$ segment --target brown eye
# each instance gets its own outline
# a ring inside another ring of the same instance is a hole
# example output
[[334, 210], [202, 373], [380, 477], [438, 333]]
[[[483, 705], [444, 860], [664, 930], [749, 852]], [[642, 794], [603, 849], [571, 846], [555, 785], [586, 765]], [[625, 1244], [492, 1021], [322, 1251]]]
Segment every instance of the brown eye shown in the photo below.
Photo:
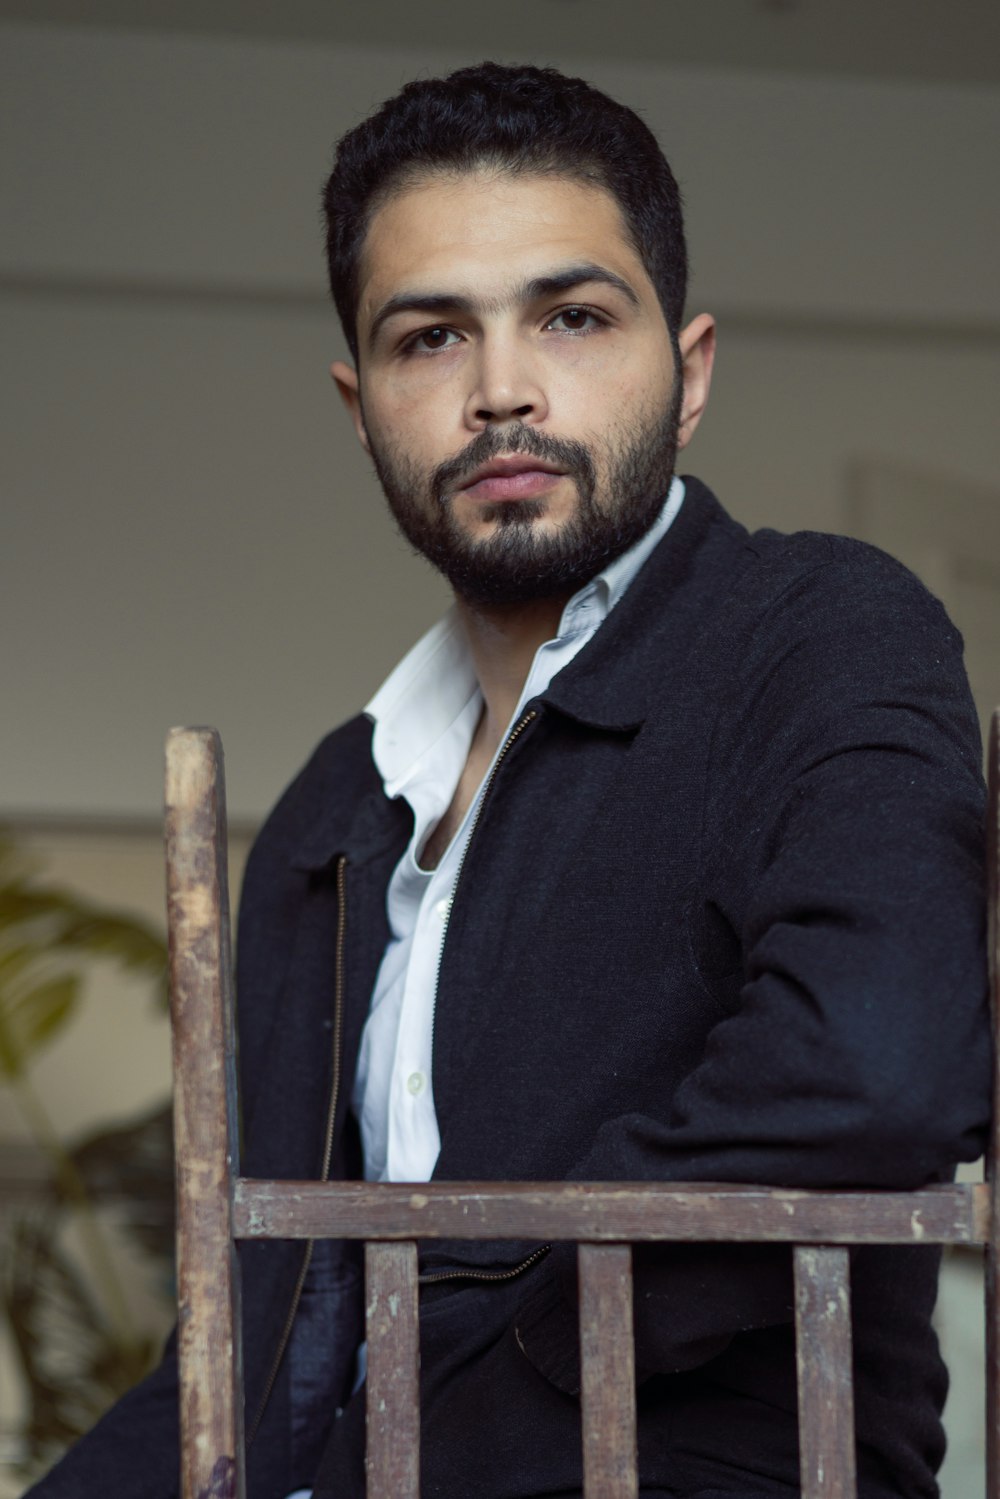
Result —
[[436, 352], [449, 347], [457, 340], [457, 336], [452, 329], [442, 326], [435, 326], [430, 328], [422, 330], [413, 336], [408, 342], [407, 348], [412, 351], [421, 352]]
[[588, 332], [600, 325], [601, 320], [591, 311], [585, 307], [569, 307], [561, 310], [553, 316], [548, 326], [557, 330], [578, 333]]

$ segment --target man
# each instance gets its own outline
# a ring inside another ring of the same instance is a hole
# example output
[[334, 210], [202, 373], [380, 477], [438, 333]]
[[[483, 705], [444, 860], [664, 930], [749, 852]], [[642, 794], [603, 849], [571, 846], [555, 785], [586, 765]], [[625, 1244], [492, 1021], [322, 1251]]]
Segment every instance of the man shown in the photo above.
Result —
[[[677, 187], [652, 135], [630, 110], [553, 71], [486, 65], [408, 87], [342, 141], [325, 197], [332, 289], [354, 360], [331, 371], [404, 534], [453, 584], [456, 608], [404, 660], [361, 715], [326, 739], [264, 827], [245, 877], [238, 964], [247, 1174], [385, 1179], [663, 1179], [907, 1188], [942, 1179], [980, 1151], [988, 1105], [983, 968], [979, 746], [956, 633], [926, 590], [889, 558], [843, 538], [747, 533], [697, 480], [673, 476], [707, 402], [715, 344], [711, 317], [683, 318], [686, 260]], [[451, 1498], [579, 1494], [579, 1406], [572, 1253], [566, 1246], [452, 1243], [422, 1253], [423, 1493]], [[798, 1488], [790, 1260], [788, 1248], [680, 1246], [638, 1251], [636, 1277], [640, 1468], [644, 1494], [790, 1494]], [[363, 1494], [363, 1352], [357, 1251], [343, 1243], [243, 1248], [251, 1495], [274, 1499], [300, 1487], [344, 1499]], [[933, 1495], [945, 1379], [931, 1328], [936, 1251], [866, 1247], [853, 1255], [859, 1470], [864, 1495]], [[47, 1499], [95, 1491], [162, 1499], [176, 1491], [176, 1379], [170, 1356], [36, 1491]]]

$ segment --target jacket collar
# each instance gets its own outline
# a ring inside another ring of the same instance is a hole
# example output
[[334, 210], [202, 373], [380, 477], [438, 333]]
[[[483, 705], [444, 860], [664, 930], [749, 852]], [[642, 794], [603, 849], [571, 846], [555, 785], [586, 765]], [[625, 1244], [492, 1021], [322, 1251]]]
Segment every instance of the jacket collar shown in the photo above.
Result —
[[711, 578], [718, 567], [720, 584], [731, 566], [734, 546], [740, 546], [748, 533], [729, 517], [710, 490], [696, 478], [685, 476], [685, 500], [676, 521], [646, 562], [617, 608], [613, 610], [591, 641], [567, 667], [554, 678], [539, 700], [583, 724], [610, 731], [634, 731], [646, 720], [652, 694], [661, 699], [664, 678], [683, 658], [720, 596]]
[[302, 778], [310, 787], [297, 816], [298, 825], [291, 837], [287, 856], [293, 868], [313, 873], [327, 868], [337, 858], [344, 855], [352, 865], [364, 865], [376, 859], [388, 849], [398, 847], [400, 857], [412, 832], [412, 813], [404, 799], [389, 800], [385, 795], [371, 756], [372, 722], [361, 714], [325, 740]]
[[[697, 479], [685, 476], [685, 500], [673, 524], [590, 642], [551, 682], [539, 701], [581, 723], [612, 732], [634, 732], [646, 719], [652, 694], [662, 695], [664, 677], [681, 661], [731, 580], [733, 550], [747, 537], [744, 528], [728, 516], [709, 489]], [[318, 807], [290, 851], [292, 866], [307, 871], [321, 870], [342, 853], [354, 864], [368, 863], [388, 848], [398, 846], [400, 856], [412, 831], [412, 815], [404, 799], [387, 800], [371, 756], [372, 721], [360, 715], [321, 747], [320, 757], [329, 746], [330, 769], [317, 765]], [[352, 764], [364, 764], [362, 783], [342, 776], [344, 733], [356, 739]]]

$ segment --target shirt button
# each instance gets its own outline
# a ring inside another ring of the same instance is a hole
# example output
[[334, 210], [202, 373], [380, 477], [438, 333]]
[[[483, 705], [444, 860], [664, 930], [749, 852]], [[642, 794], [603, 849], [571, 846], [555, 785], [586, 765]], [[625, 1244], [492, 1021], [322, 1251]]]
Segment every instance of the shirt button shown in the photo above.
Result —
[[445, 898], [440, 900], [435, 904], [434, 909], [437, 916], [443, 921], [447, 919], [449, 913], [450, 903], [449, 899]]
[[423, 1072], [415, 1071], [408, 1076], [406, 1082], [406, 1086], [409, 1093], [415, 1096], [419, 1094], [423, 1091], [425, 1084], [425, 1078]]

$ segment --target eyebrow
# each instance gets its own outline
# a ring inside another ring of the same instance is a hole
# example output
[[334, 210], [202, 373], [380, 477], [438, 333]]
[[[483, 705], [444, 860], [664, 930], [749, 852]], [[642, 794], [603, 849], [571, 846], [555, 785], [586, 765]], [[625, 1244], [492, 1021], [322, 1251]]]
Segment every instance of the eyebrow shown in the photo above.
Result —
[[403, 291], [389, 298], [375, 313], [368, 334], [368, 345], [372, 346], [380, 330], [390, 318], [405, 312], [422, 312], [434, 316], [458, 313], [469, 314], [481, 313], [495, 314], [516, 303], [526, 303], [566, 292], [586, 283], [596, 283], [609, 286], [619, 291], [635, 309], [642, 307], [638, 293], [624, 278], [597, 263], [581, 263], [523, 281], [503, 297], [479, 298], [444, 292], [410, 293]]

